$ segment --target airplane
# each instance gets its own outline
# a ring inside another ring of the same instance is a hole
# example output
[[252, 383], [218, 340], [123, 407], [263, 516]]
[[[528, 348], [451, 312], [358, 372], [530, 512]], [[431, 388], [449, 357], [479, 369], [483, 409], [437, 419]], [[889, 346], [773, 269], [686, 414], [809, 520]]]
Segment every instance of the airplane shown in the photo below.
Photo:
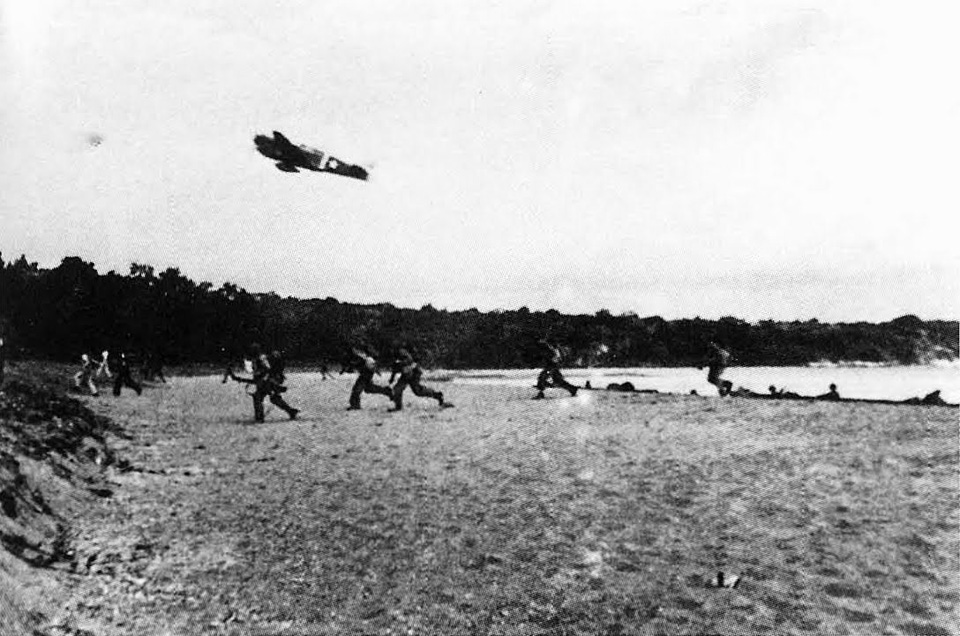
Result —
[[277, 161], [276, 166], [280, 171], [297, 173], [301, 169], [319, 172], [329, 172], [366, 181], [369, 175], [368, 171], [362, 167], [344, 162], [320, 150], [304, 145], [295, 145], [281, 133], [273, 130], [273, 138], [259, 134], [254, 137], [254, 143], [258, 152], [271, 159]]

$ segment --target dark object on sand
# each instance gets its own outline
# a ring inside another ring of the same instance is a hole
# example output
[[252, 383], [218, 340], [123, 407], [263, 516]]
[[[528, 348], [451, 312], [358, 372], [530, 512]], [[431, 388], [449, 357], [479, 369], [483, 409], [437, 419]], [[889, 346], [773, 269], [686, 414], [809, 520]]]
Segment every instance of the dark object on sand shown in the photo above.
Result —
[[628, 381], [623, 383], [612, 383], [608, 384], [606, 389], [609, 391], [647, 394], [659, 394], [660, 392], [655, 389], [636, 389], [634, 385]]
[[940, 395], [941, 391], [939, 389], [928, 394], [922, 398], [915, 397], [904, 400], [903, 404], [933, 406], [950, 406], [950, 404], [943, 400]]
[[947, 402], [941, 398], [939, 390], [932, 392], [921, 398], [917, 397], [901, 400], [868, 399], [856, 398], [844, 398], [840, 396], [835, 385], [830, 384], [831, 391], [826, 394], [815, 396], [806, 396], [791, 392], [771, 386], [769, 394], [760, 394], [747, 390], [740, 392], [734, 392], [734, 396], [755, 399], [812, 401], [831, 401], [845, 403], [858, 403], [896, 405], [932, 406], [940, 406], [956, 408], [960, 405]]
[[731, 574], [727, 575], [722, 571], [718, 571], [717, 575], [708, 583], [708, 587], [715, 588], [727, 588], [731, 589], [737, 587], [741, 579], [740, 576]]
[[281, 133], [273, 130], [273, 137], [262, 135], [255, 135], [254, 142], [259, 153], [267, 157], [277, 161], [276, 166], [279, 170], [287, 172], [297, 172], [302, 169], [320, 172], [329, 172], [366, 181], [369, 175], [368, 171], [363, 167], [346, 163], [320, 150], [303, 145], [295, 145]]
[[840, 395], [837, 390], [837, 385], [833, 383], [829, 385], [829, 390], [827, 393], [816, 396], [816, 400], [831, 401], [839, 401], [842, 399]]

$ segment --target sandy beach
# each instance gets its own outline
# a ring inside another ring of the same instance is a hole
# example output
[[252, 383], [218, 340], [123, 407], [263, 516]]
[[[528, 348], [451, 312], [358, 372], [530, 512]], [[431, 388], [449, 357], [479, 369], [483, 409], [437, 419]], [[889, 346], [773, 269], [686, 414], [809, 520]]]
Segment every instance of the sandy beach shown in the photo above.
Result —
[[[344, 412], [352, 375], [321, 382], [314, 374], [292, 374], [287, 397], [303, 414], [292, 423], [278, 409], [268, 410], [265, 424], [253, 424], [250, 401], [241, 386], [212, 377], [178, 378], [143, 393], [89, 401], [131, 435], [112, 442], [130, 466], [106, 469], [113, 496], [96, 499], [73, 519], [73, 563], [56, 570], [61, 599], [47, 626], [48, 633], [141, 634], [527, 634], [954, 634], [958, 627], [958, 455], [956, 410], [849, 404], [770, 402], [683, 396], [548, 391], [548, 399], [534, 402], [529, 388], [435, 384], [457, 408], [440, 411], [434, 402], [409, 396], [404, 412], [390, 413], [382, 396], [365, 396], [363, 411]], [[718, 571], [742, 577], [735, 589], [709, 587]]]

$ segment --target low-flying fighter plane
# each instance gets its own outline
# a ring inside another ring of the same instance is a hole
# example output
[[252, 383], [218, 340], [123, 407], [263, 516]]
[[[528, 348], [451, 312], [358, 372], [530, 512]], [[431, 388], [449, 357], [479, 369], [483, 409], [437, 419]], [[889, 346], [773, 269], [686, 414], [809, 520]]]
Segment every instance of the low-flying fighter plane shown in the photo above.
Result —
[[254, 140], [257, 150], [263, 155], [273, 160], [277, 161], [276, 166], [279, 170], [287, 172], [298, 172], [300, 168], [320, 172], [329, 172], [366, 181], [369, 173], [365, 168], [344, 162], [320, 150], [303, 145], [295, 145], [281, 133], [273, 130], [273, 138], [266, 135], [255, 135]]

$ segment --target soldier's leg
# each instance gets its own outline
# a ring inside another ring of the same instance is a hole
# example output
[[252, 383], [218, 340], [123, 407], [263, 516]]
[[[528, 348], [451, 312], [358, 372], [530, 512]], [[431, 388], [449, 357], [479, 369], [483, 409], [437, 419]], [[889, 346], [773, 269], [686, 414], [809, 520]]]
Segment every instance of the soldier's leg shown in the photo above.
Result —
[[361, 395], [364, 389], [366, 383], [364, 378], [361, 374], [357, 379], [354, 384], [351, 391], [349, 404], [349, 408], [355, 410], [361, 408]]
[[395, 405], [395, 410], [401, 410], [403, 407], [403, 393], [409, 383], [406, 378], [402, 374], [394, 386], [392, 397]]
[[717, 387], [721, 396], [725, 395], [724, 384], [721, 379], [721, 375], [724, 371], [724, 367], [716, 365], [711, 365], [708, 370], [708, 374], [707, 381]]
[[94, 381], [92, 373], [86, 375], [87, 386], [93, 396], [98, 396], [99, 392], [97, 387]]
[[541, 370], [538, 376], [537, 381], [536, 388], [538, 392], [534, 399], [540, 399], [544, 398], [544, 391], [549, 386], [547, 382], [551, 370], [549, 366]]
[[548, 366], [541, 370], [538, 376], [536, 388], [541, 392], [547, 388], [549, 388], [548, 380], [551, 374], [552, 368]]
[[412, 390], [416, 396], [436, 399], [439, 403], [443, 403], [442, 394], [421, 384], [421, 374], [419, 370], [412, 375], [409, 383]]
[[707, 379], [708, 383], [715, 385], [719, 385], [719, 367], [712, 365], [708, 367], [708, 372]]
[[129, 372], [124, 372], [124, 385], [135, 390], [137, 395], [141, 395], [142, 391], [142, 387], [136, 382], [133, 379]]
[[255, 422], [264, 422], [264, 412], [263, 401], [266, 394], [258, 388], [252, 396], [254, 407]]
[[123, 374], [118, 372], [119, 373], [115, 374], [113, 386], [113, 395], [118, 397], [121, 393], [121, 391], [124, 381]]
[[393, 399], [393, 392], [390, 387], [376, 384], [371, 376], [364, 386], [364, 391], [373, 394], [380, 394]]
[[299, 413], [299, 410], [289, 405], [278, 393], [275, 392], [270, 394], [270, 401], [277, 406], [286, 412], [291, 419], [295, 419], [297, 414]]
[[554, 386], [565, 389], [573, 396], [575, 396], [579, 388], [566, 381], [559, 368], [554, 368], [551, 373], [551, 380]]

